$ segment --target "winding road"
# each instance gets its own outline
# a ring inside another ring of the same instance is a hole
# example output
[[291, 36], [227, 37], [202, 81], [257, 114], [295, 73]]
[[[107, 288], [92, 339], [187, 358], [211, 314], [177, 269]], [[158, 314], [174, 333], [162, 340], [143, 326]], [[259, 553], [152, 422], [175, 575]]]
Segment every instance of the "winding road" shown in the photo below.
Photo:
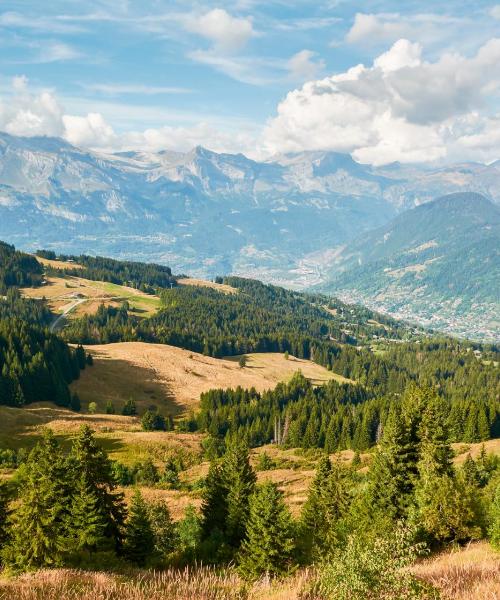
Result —
[[52, 332], [56, 331], [61, 324], [64, 320], [67, 315], [79, 305], [84, 302], [88, 301], [88, 298], [78, 298], [63, 307], [63, 312], [54, 319], [50, 326], [50, 331]]

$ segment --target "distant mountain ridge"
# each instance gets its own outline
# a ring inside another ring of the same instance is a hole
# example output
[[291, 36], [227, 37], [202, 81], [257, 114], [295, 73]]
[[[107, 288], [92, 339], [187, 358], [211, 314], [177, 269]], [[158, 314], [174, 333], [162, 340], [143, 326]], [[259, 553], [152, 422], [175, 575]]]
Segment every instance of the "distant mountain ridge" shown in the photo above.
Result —
[[[500, 161], [489, 165], [470, 163], [440, 167], [393, 164], [377, 168], [355, 162], [349, 155], [332, 152], [305, 152], [275, 156], [261, 163], [239, 154], [219, 154], [198, 146], [189, 152], [176, 151], [100, 153], [79, 149], [58, 138], [16, 137], [0, 132], [0, 237], [24, 250], [47, 248], [66, 254], [95, 254], [170, 265], [175, 272], [205, 277], [235, 273], [298, 289], [323, 284], [352, 266], [356, 260], [366, 260], [358, 240], [373, 239], [373, 232], [404, 216], [412, 209], [452, 192], [480, 193], [500, 205]], [[393, 240], [383, 246], [373, 245], [374, 259], [389, 258], [380, 249], [399, 248], [394, 230]], [[442, 232], [448, 210], [453, 214], [452, 206], [444, 207], [439, 227], [434, 221], [424, 225], [430, 231]], [[470, 256], [482, 256], [486, 251], [478, 241]], [[365, 282], [359, 289], [369, 301], [366, 290], [377, 291]], [[431, 248], [427, 248], [428, 260], [436, 259]], [[483, 245], [495, 243], [487, 233]], [[472, 278], [468, 298], [474, 302]], [[463, 227], [455, 235], [469, 236]], [[474, 194], [463, 200], [474, 204]], [[409, 213], [423, 218], [425, 211]], [[343, 285], [341, 289], [355, 291], [352, 286]], [[408, 222], [403, 236], [411, 230]], [[473, 271], [484, 280], [485, 274]], [[439, 314], [440, 306], [431, 304]]]
[[106, 154], [81, 150], [60, 139], [39, 137], [23, 138], [0, 133], [0, 236], [25, 249], [34, 249], [42, 246], [69, 253], [89, 252], [170, 264], [178, 273], [183, 271], [202, 276], [230, 273], [246, 274], [288, 285], [301, 287], [321, 281], [323, 268], [337, 249], [365, 232], [385, 224], [399, 212], [432, 199], [443, 193], [462, 190], [483, 192], [500, 204], [500, 165], [471, 164], [435, 169], [394, 164], [379, 169], [357, 163], [348, 155], [331, 152], [308, 152], [276, 156], [265, 162], [253, 161], [242, 155], [218, 154], [198, 146], [189, 152], [125, 152]]
[[500, 339], [500, 209], [479, 193], [453, 193], [400, 214], [388, 224], [369, 233], [349, 244], [337, 255], [329, 270], [330, 282], [320, 288], [333, 292], [342, 298], [357, 301], [391, 314], [455, 333], [495, 340]]

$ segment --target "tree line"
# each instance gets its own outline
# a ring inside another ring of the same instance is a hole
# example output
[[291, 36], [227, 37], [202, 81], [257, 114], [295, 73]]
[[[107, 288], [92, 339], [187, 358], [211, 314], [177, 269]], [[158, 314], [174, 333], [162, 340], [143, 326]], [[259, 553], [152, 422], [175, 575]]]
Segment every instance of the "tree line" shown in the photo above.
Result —
[[[380, 353], [373, 352], [368, 345], [359, 345], [360, 335], [373, 336], [367, 313], [363, 316], [357, 330], [357, 337], [349, 341], [351, 323], [355, 323], [359, 317], [357, 308], [338, 306], [335, 315], [328, 313], [316, 296], [316, 302], [301, 294], [239, 278], [225, 278], [228, 284], [241, 286], [236, 294], [225, 295], [215, 290], [182, 286], [162, 292], [162, 308], [153, 318], [141, 319], [128, 313], [126, 307], [100, 307], [96, 314], [72, 321], [62, 333], [72, 343], [109, 343], [123, 341], [139, 341], [169, 344], [216, 357], [240, 355], [252, 352], [279, 352], [311, 360], [349, 379], [356, 381], [378, 396], [402, 394], [409, 383], [438, 386], [442, 395], [449, 398], [468, 398], [471, 404], [485, 396], [488, 401], [499, 396], [500, 386], [498, 375], [498, 349], [494, 346], [486, 346], [445, 338], [423, 338], [418, 334], [408, 341], [395, 338], [388, 342]], [[398, 330], [387, 324], [389, 335], [397, 335]], [[411, 336], [404, 327], [398, 334]]]
[[[289, 383], [279, 383], [274, 390], [258, 393], [255, 389], [247, 390], [241, 388], [211, 390], [200, 395], [200, 410], [190, 421], [192, 427], [208, 433], [215, 438], [223, 438], [228, 435], [236, 435], [253, 447], [275, 442], [287, 447], [322, 448], [331, 453], [347, 449], [362, 451], [368, 449], [379, 441], [393, 407], [402, 404], [401, 397], [378, 396], [368, 388], [358, 385], [342, 384], [332, 381], [322, 386], [315, 387], [298, 371]], [[446, 412], [446, 422], [452, 442], [477, 442], [500, 436], [500, 403], [497, 397], [482, 397], [472, 402], [467, 396], [444, 396], [436, 392]]]
[[136, 288], [147, 293], [155, 293], [158, 288], [169, 288], [178, 284], [172, 273], [170, 267], [153, 263], [146, 263], [130, 261], [124, 261], [98, 256], [94, 257], [86, 255], [74, 256], [61, 255], [56, 257], [55, 253], [44, 251], [38, 251], [37, 255], [46, 258], [50, 256], [52, 260], [66, 261], [71, 260], [85, 268], [74, 268], [56, 269], [50, 266], [46, 267], [46, 273], [57, 276], [66, 275], [81, 277], [98, 281], [103, 281]]
[[80, 372], [89, 361], [83, 347], [71, 348], [58, 337], [39, 325], [29, 323], [19, 318], [0, 319], [0, 404], [19, 407], [37, 401], [50, 401], [65, 407], [71, 406], [71, 397], [68, 386], [70, 382], [78, 378]]
[[0, 241], [0, 295], [5, 295], [8, 289], [12, 287], [34, 287], [40, 285], [42, 280], [43, 270], [41, 266], [34, 257], [25, 253], [15, 250], [15, 247]]

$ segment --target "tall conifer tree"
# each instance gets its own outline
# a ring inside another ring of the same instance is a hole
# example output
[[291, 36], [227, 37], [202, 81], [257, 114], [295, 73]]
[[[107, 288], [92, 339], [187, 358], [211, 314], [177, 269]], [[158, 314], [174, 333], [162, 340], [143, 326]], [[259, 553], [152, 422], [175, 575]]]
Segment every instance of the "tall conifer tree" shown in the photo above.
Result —
[[227, 508], [226, 533], [229, 544], [236, 548], [239, 546], [244, 536], [249, 510], [249, 501], [255, 487], [256, 476], [250, 464], [248, 448], [246, 444], [235, 438], [229, 441], [223, 460], [224, 479], [227, 492]]
[[155, 540], [146, 504], [139, 490], [136, 489], [131, 502], [129, 510], [129, 516], [125, 526], [125, 531], [124, 554], [128, 560], [140, 566], [144, 566], [153, 552], [155, 544]]
[[245, 538], [242, 546], [240, 558], [240, 571], [249, 578], [256, 578], [265, 573], [272, 575], [282, 575], [287, 573], [293, 565], [294, 541], [293, 521], [283, 499], [283, 495], [274, 483], [266, 482], [257, 488], [251, 499]]

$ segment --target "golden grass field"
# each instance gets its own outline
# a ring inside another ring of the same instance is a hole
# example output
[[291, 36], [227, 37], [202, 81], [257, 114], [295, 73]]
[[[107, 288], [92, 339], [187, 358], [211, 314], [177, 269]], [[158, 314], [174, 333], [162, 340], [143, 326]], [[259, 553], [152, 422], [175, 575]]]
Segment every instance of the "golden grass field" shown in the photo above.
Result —
[[[300, 570], [285, 579], [272, 581], [265, 578], [252, 584], [243, 582], [233, 569], [219, 570], [200, 567], [181, 570], [170, 569], [163, 571], [130, 571], [130, 573], [117, 575], [111, 573], [87, 572], [64, 569], [45, 570], [8, 579], [0, 579], [0, 600], [209, 600], [300, 600], [315, 576], [314, 569]], [[486, 542], [477, 542], [466, 547], [439, 554], [421, 562], [412, 569], [418, 577], [434, 585], [440, 591], [442, 600], [498, 600], [500, 596], [500, 555], [492, 550]]]
[[35, 255], [37, 261], [44, 266], [48, 266], [59, 270], [68, 269], [83, 269], [83, 266], [75, 262], [71, 261], [66, 261], [54, 260], [43, 258]]
[[85, 300], [67, 315], [74, 318], [87, 314], [94, 314], [101, 303], [107, 306], [120, 306], [123, 301], [128, 301], [130, 305], [130, 311], [138, 316], [151, 316], [160, 308], [160, 297], [146, 294], [138, 289], [106, 282], [92, 281], [81, 277], [67, 276], [65, 277], [45, 277], [46, 284], [37, 288], [25, 288], [21, 290], [24, 296], [39, 299], [45, 297], [52, 312], [60, 313], [69, 305], [79, 299]]
[[226, 284], [219, 284], [211, 281], [193, 278], [181, 278], [177, 280], [179, 285], [211, 288], [226, 294], [234, 294], [238, 293], [238, 289]]
[[72, 384], [71, 389], [78, 394], [85, 406], [91, 401], [95, 401], [102, 410], [107, 401], [113, 401], [119, 412], [126, 400], [133, 397], [141, 411], [153, 404], [172, 414], [178, 414], [196, 407], [201, 393], [216, 388], [254, 387], [258, 391], [274, 388], [278, 382], [289, 380], [298, 369], [315, 384], [320, 384], [332, 379], [343, 382], [344, 378], [311, 361], [290, 357], [287, 361], [283, 355], [275, 353], [248, 354], [246, 366], [241, 369], [238, 364], [239, 357], [218, 359], [167, 345], [132, 342], [114, 344], [87, 346], [86, 350], [94, 357], [94, 366], [82, 372], [80, 379]]

